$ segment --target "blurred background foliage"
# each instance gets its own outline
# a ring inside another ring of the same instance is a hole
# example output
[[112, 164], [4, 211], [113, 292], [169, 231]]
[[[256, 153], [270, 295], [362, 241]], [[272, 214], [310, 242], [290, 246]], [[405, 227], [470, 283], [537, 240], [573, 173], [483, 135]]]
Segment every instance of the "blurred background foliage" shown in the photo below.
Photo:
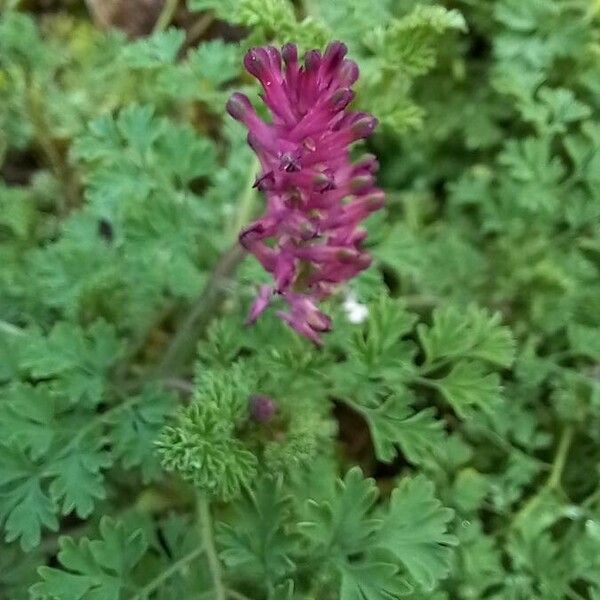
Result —
[[[194, 526], [194, 489], [210, 497], [218, 525], [216, 547], [230, 598], [381, 600], [392, 598], [520, 600], [600, 599], [600, 3], [587, 0], [335, 0], [190, 0], [186, 3], [167, 0], [5, 0], [0, 17], [0, 382], [0, 598], [17, 599], [222, 598], [213, 566]], [[241, 128], [224, 114], [224, 103], [234, 88], [256, 97], [256, 86], [242, 70], [242, 55], [250, 45], [296, 41], [306, 50], [333, 39], [343, 39], [362, 69], [356, 104], [382, 121], [369, 149], [377, 154], [389, 204], [367, 224], [374, 265], [331, 301], [336, 327], [319, 353], [267, 316], [252, 330], [241, 324], [262, 272], [234, 246], [238, 231], [261, 207], [251, 187], [256, 169]], [[255, 423], [248, 412], [248, 399], [259, 392], [275, 399], [278, 416], [267, 425]]]

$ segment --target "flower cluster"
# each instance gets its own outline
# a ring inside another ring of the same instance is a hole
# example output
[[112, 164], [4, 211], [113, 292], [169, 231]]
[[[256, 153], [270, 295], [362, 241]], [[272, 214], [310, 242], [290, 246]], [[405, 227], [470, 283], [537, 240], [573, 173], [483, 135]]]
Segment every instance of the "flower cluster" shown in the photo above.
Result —
[[259, 158], [262, 170], [255, 184], [267, 197], [266, 214], [240, 232], [240, 243], [257, 258], [274, 279], [274, 285], [262, 287], [249, 315], [249, 322], [254, 322], [269, 304], [274, 295], [281, 296], [290, 308], [277, 314], [295, 330], [318, 344], [321, 333], [331, 329], [331, 319], [318, 309], [318, 302], [333, 292], [336, 286], [370, 266], [370, 257], [361, 247], [367, 231], [358, 227], [360, 222], [384, 203], [384, 193], [375, 187], [374, 176], [378, 166], [375, 156], [367, 155], [352, 164], [348, 148], [352, 142], [370, 136], [378, 121], [370, 114], [346, 110], [354, 95], [351, 87], [358, 78], [358, 66], [346, 58], [347, 48], [342, 42], [332, 42], [322, 55], [317, 49], [307, 52], [301, 66], [295, 44], [287, 44], [279, 51], [272, 46], [250, 49], [244, 59], [246, 69], [259, 80], [264, 91], [262, 97], [271, 114], [270, 125], [260, 118], [245, 95], [236, 92], [227, 103], [228, 113], [247, 127], [249, 143]]

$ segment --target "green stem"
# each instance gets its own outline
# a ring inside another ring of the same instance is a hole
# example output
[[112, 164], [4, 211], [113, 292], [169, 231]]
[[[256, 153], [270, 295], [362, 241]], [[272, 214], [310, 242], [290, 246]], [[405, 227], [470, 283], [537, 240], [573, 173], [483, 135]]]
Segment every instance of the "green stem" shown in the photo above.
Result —
[[234, 590], [228, 589], [226, 591], [227, 596], [235, 600], [250, 600], [250, 598], [249, 598], [243, 594]]
[[179, 4], [179, 0], [165, 0], [162, 10], [157, 20], [153, 29], [153, 33], [160, 32], [164, 30], [170, 25], [172, 21]]
[[198, 299], [194, 304], [190, 312], [177, 331], [171, 343], [167, 349], [158, 368], [158, 376], [177, 375], [181, 364], [185, 362], [193, 350], [197, 341], [220, 305], [226, 293], [229, 282], [245, 255], [240, 245], [236, 242], [221, 257]]
[[571, 600], [585, 600], [583, 596], [582, 596], [571, 588], [567, 587], [565, 591], [566, 596]]
[[186, 41], [186, 48], [192, 46], [198, 42], [206, 32], [210, 26], [211, 26], [215, 19], [214, 15], [212, 11], [209, 11], [205, 13], [189, 28]]
[[[411, 376], [411, 380], [424, 386], [438, 390], [439, 390], [439, 385], [437, 381], [433, 379], [429, 379], [429, 378], [418, 375]], [[424, 372], [428, 372], [431, 370], [426, 370]]]
[[[424, 379], [422, 377], [430, 374], [451, 364], [454, 357], [450, 356], [442, 359], [436, 360], [431, 363], [426, 363], [422, 365], [419, 369], [420, 379]], [[427, 385], [427, 383], [424, 384]]]
[[544, 485], [540, 488], [536, 494], [529, 498], [518, 512], [514, 515], [512, 526], [514, 526], [522, 521], [542, 500], [544, 496], [548, 493], [559, 489], [562, 476], [570, 447], [574, 433], [573, 425], [569, 425], [563, 430], [549, 476]]
[[47, 162], [57, 179], [64, 189], [64, 196], [60, 194], [57, 202], [58, 214], [63, 217], [67, 214], [69, 209], [77, 205], [79, 201], [78, 185], [70, 168], [65, 159], [64, 155], [56, 145], [46, 117], [45, 97], [40, 84], [32, 76], [26, 76], [27, 90], [27, 107], [30, 119], [34, 129], [37, 143]]
[[[197, 341], [213, 317], [227, 293], [227, 289], [232, 277], [245, 256], [245, 251], [236, 240], [228, 250], [221, 256], [204, 288], [185, 319], [175, 334], [157, 370], [158, 376], [176, 376], [180, 367], [193, 352]], [[237, 207], [237, 218], [230, 236], [234, 238], [241, 227], [250, 219], [253, 210], [254, 190], [251, 184], [255, 174], [256, 164], [253, 159], [250, 166], [247, 185]]]
[[227, 592], [223, 582], [223, 578], [221, 566], [215, 545], [211, 509], [209, 501], [205, 495], [199, 493], [197, 503], [197, 513], [203, 545], [213, 583], [215, 600], [226, 600]]
[[255, 193], [255, 189], [253, 186], [256, 174], [257, 164], [253, 157], [249, 166], [247, 177], [244, 188], [245, 192], [238, 203], [236, 210], [237, 218], [232, 221], [232, 226], [229, 234], [230, 238], [235, 239], [240, 231], [250, 220], [252, 216]]
[[[83, 438], [94, 429], [107, 421], [107, 419], [117, 414], [121, 411], [134, 406], [143, 399], [143, 395], [137, 395], [131, 397], [124, 401], [99, 414], [88, 420], [86, 424], [79, 429], [66, 445], [59, 449], [58, 456], [64, 456], [74, 449]], [[44, 472], [43, 475], [49, 475], [49, 473]], [[49, 465], [53, 461], [48, 461]]]
[[0, 331], [7, 334], [17, 336], [22, 336], [26, 335], [26, 331], [4, 320], [0, 320]]
[[134, 596], [131, 600], [144, 600], [147, 598], [162, 585], [190, 562], [199, 556], [204, 551], [204, 547], [197, 547], [171, 565], [171, 566], [158, 575]]
[[573, 426], [569, 425], [563, 430], [555, 458], [553, 462], [553, 466], [546, 485], [550, 489], [557, 489], [560, 487], [560, 483], [574, 432]]
[[431, 308], [436, 306], [439, 302], [439, 298], [430, 295], [418, 294], [409, 294], [409, 295], [400, 296], [400, 300], [406, 304], [408, 308], [414, 310]]

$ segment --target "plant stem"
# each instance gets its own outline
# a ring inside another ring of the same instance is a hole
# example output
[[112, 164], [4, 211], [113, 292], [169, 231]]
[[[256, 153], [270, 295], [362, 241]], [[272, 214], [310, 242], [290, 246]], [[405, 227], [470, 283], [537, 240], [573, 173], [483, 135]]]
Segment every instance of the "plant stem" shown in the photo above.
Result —
[[179, 4], [179, 0], [165, 0], [163, 7], [153, 29], [153, 34], [164, 30], [170, 25], [172, 21]]
[[79, 201], [78, 185], [71, 170], [62, 153], [56, 145], [46, 117], [47, 112], [44, 103], [45, 97], [39, 83], [34, 77], [28, 76], [26, 81], [27, 89], [27, 107], [30, 119], [35, 131], [35, 136], [40, 149], [58, 181], [63, 186], [64, 196], [60, 195], [56, 202], [59, 215], [64, 218], [70, 209], [77, 205]]
[[240, 245], [236, 242], [221, 257], [198, 299], [192, 307], [191, 311], [177, 331], [158, 368], [158, 375], [163, 376], [176, 376], [180, 366], [189, 356], [193, 350], [196, 342], [212, 318], [226, 293], [227, 284], [245, 255]]
[[574, 433], [573, 425], [569, 425], [563, 430], [549, 476], [544, 485], [538, 490], [536, 494], [529, 498], [515, 515], [513, 519], [512, 526], [514, 526], [520, 522], [531, 512], [547, 493], [559, 489], [562, 475]]
[[245, 183], [244, 192], [236, 208], [237, 218], [232, 221], [232, 227], [229, 233], [231, 238], [235, 239], [239, 233], [239, 231], [251, 220], [253, 209], [253, 202], [255, 194], [255, 189], [253, 185], [255, 178], [257, 165], [255, 159], [252, 159], [248, 170], [247, 179]]
[[213, 11], [208, 11], [201, 16], [189, 29], [186, 41], [185, 48], [189, 48], [197, 43], [212, 24], [215, 21]]
[[101, 425], [106, 422], [108, 418], [112, 417], [120, 412], [136, 405], [143, 399], [143, 395], [137, 395], [128, 398], [119, 404], [112, 407], [104, 412], [98, 414], [88, 420], [86, 424], [81, 427], [71, 438], [67, 444], [58, 450], [58, 456], [63, 456], [69, 453], [72, 449], [76, 447], [82, 439], [96, 427]]
[[135, 595], [131, 600], [144, 600], [149, 597], [151, 593], [160, 588], [161, 585], [189, 563], [203, 553], [204, 548], [201, 546], [196, 548], [178, 560], [157, 576]]
[[560, 486], [560, 482], [573, 436], [574, 432], [573, 426], [569, 425], [563, 430], [555, 458], [553, 462], [553, 466], [546, 485], [550, 489], [556, 489]]
[[[211, 320], [226, 294], [228, 284], [245, 255], [245, 251], [236, 240], [228, 250], [221, 256], [203, 290], [169, 345], [157, 370], [158, 375], [162, 377], [177, 375], [181, 364], [185, 362], [193, 351], [197, 341]], [[254, 195], [254, 189], [251, 184], [255, 176], [256, 162], [252, 160], [249, 170], [248, 181], [243, 194], [237, 206], [237, 218], [234, 222], [234, 228], [230, 233], [231, 237], [235, 237], [242, 226], [246, 224], [252, 214]]]
[[214, 589], [215, 600], [226, 600], [227, 593], [224, 585], [221, 566], [215, 545], [214, 538], [212, 518], [210, 504], [206, 496], [202, 494], [198, 494], [197, 505], [197, 516], [200, 527], [203, 545], [213, 583]]
[[250, 600], [250, 598], [249, 598], [243, 594], [234, 590], [228, 589], [226, 591], [227, 596], [235, 600]]
[[18, 336], [22, 336], [26, 335], [26, 331], [6, 321], [0, 319], [0, 331], [10, 335]]

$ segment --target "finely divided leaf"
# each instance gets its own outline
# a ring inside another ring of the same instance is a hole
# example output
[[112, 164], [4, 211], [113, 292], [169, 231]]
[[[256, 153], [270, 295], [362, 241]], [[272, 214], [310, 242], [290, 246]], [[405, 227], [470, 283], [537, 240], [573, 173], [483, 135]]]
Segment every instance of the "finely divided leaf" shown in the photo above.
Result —
[[320, 502], [310, 501], [308, 509], [309, 516], [301, 525], [302, 531], [315, 543], [332, 549], [341, 556], [363, 552], [380, 525], [380, 521], [369, 515], [378, 496], [378, 492], [373, 479], [365, 479], [360, 468], [354, 467], [348, 471], [344, 479], [338, 482], [335, 496], [329, 500]]
[[381, 562], [363, 562], [343, 565], [340, 594], [340, 600], [398, 600], [405, 597], [411, 593], [412, 588], [398, 572], [398, 568], [392, 564]]
[[497, 373], [488, 372], [480, 363], [471, 361], [461, 361], [455, 364], [448, 375], [434, 382], [444, 397], [451, 405], [459, 416], [466, 419], [475, 407], [493, 413], [501, 399], [502, 390], [499, 377]]
[[416, 464], [420, 464], [443, 439], [443, 422], [435, 417], [435, 410], [431, 407], [416, 413], [402, 395], [393, 395], [376, 408], [362, 407], [356, 407], [367, 419], [377, 458], [384, 462], [390, 462], [396, 457], [398, 445], [407, 459]]
[[447, 532], [447, 527], [453, 516], [453, 510], [443, 507], [434, 495], [434, 485], [423, 476], [419, 476], [412, 478], [404, 478], [392, 493], [388, 510], [383, 513], [383, 521], [377, 535], [377, 545], [390, 551], [398, 558], [418, 584], [425, 590], [432, 590], [437, 580], [444, 578], [449, 573], [450, 563], [450, 547], [457, 543], [456, 538]]
[[126, 533], [124, 526], [106, 517], [100, 522], [101, 539], [92, 541], [86, 538], [77, 543], [70, 538], [61, 538], [58, 558], [63, 568], [42, 567], [38, 570], [43, 580], [30, 588], [33, 600], [44, 600], [49, 597], [58, 600], [119, 600], [125, 598], [125, 591], [131, 587], [131, 571], [141, 559], [147, 547], [147, 543], [141, 531], [130, 534]]

